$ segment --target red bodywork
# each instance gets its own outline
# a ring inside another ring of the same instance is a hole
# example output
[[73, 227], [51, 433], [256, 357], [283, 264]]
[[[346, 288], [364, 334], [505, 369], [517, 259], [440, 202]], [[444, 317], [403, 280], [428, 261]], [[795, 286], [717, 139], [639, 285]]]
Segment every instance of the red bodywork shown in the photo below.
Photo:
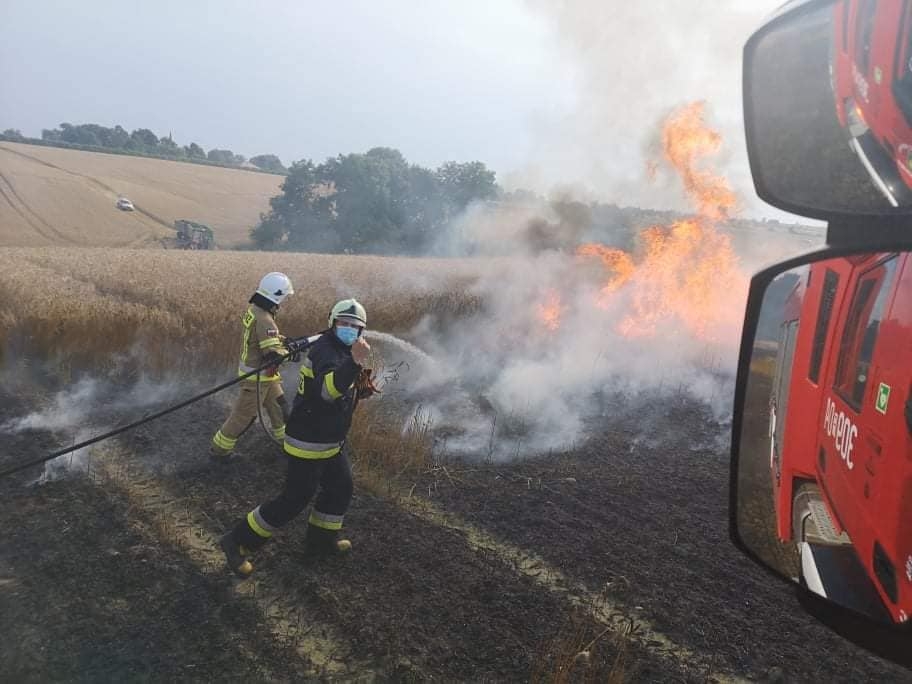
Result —
[[[900, 623], [912, 615], [912, 427], [909, 423], [912, 374], [912, 255], [876, 254], [855, 258], [835, 259], [811, 265], [788, 300], [781, 330], [780, 352], [774, 384], [772, 407], [776, 420], [784, 421], [773, 441], [771, 461], [778, 535], [782, 541], [795, 541], [793, 527], [793, 496], [801, 482], [817, 482], [838, 534], [846, 531], [866, 572], [893, 618]], [[787, 335], [793, 335], [793, 345], [782, 342]], [[784, 382], [780, 381], [790, 364], [791, 369]]]
[[906, 188], [894, 187], [896, 194], [908, 192], [912, 187], [912, 0], [843, 0], [835, 4], [832, 58], [832, 79], [838, 119], [852, 139], [870, 131], [870, 143], [880, 146], [879, 154], [872, 154], [871, 164], [876, 168], [881, 158], [892, 168], [877, 168], [887, 184], [902, 182]]

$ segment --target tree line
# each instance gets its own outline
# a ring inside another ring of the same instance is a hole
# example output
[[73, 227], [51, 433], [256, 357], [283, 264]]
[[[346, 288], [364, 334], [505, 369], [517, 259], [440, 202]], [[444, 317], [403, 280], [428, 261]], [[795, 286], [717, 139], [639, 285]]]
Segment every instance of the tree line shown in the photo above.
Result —
[[[449, 231], [473, 203], [483, 204], [486, 212], [502, 212], [503, 221], [523, 223], [507, 238], [520, 244], [502, 246], [505, 251], [517, 246], [528, 251], [571, 250], [583, 242], [598, 242], [629, 251], [635, 250], [643, 227], [668, 225], [684, 216], [674, 212], [619, 206], [613, 203], [583, 202], [570, 197], [545, 197], [527, 190], [504, 191], [497, 183], [495, 174], [481, 161], [464, 162], [448, 161], [433, 169], [408, 162], [399, 150], [378, 146], [363, 153], [339, 154], [318, 164], [306, 158], [286, 169], [276, 155], [258, 155], [248, 161], [262, 170], [286, 175], [279, 194], [270, 200], [270, 207], [250, 233], [253, 247], [261, 249], [333, 253], [420, 255], [468, 255], [486, 253], [503, 238]], [[40, 142], [26, 138], [16, 129], [6, 129], [0, 139], [115, 151], [122, 154], [139, 154], [206, 163], [237, 166], [247, 160], [227, 149], [205, 150], [195, 143], [180, 147], [170, 136], [160, 138], [147, 128], [128, 132], [120, 126], [109, 128], [93, 124], [73, 125], [62, 123], [57, 129], [43, 130]], [[756, 227], [753, 221], [729, 220], [729, 227], [744, 230]]]
[[[41, 139], [45, 144], [97, 148], [149, 156], [157, 156], [176, 160], [205, 161], [228, 166], [242, 166], [248, 162], [261, 170], [276, 173], [286, 173], [286, 168], [275, 154], [261, 154], [248, 159], [227, 149], [214, 148], [207, 151], [195, 142], [185, 145], [176, 143], [170, 133], [167, 137], [159, 137], [148, 128], [140, 128], [129, 132], [118, 124], [112, 128], [93, 123], [79, 124], [62, 123], [56, 128], [42, 130]], [[29, 140], [17, 129], [6, 129], [2, 135], [3, 139], [24, 142]]]
[[319, 165], [310, 160], [301, 160], [292, 165], [278, 195], [270, 200], [270, 209], [251, 232], [252, 241], [258, 248], [331, 253], [424, 254], [443, 228], [472, 202], [495, 199], [500, 191], [494, 174], [480, 161], [461, 163], [450, 161], [433, 170], [407, 162], [401, 152], [393, 148], [377, 147], [363, 153], [353, 153], [329, 158]]

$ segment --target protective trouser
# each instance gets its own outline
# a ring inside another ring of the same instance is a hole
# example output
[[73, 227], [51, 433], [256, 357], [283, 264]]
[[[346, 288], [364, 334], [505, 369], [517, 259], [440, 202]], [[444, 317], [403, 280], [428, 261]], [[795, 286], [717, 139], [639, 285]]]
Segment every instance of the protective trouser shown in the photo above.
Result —
[[308, 545], [327, 545], [333, 543], [343, 523], [343, 519], [351, 501], [353, 488], [351, 467], [346, 447], [338, 453], [327, 459], [309, 459], [287, 456], [288, 466], [283, 490], [276, 498], [255, 508], [234, 527], [233, 536], [237, 544], [252, 552], [267, 542], [275, 532], [292, 520], [304, 510], [319, 488], [319, 493], [310, 516], [308, 526]]
[[[257, 418], [257, 390], [255, 381], [242, 381], [240, 392], [230, 415], [212, 439], [213, 446], [219, 451], [226, 453], [233, 451], [239, 438], [252, 424]], [[260, 399], [271, 426], [273, 435], [280, 440], [284, 439], [285, 431], [285, 417], [283, 407], [285, 400], [281, 382], [260, 382]]]

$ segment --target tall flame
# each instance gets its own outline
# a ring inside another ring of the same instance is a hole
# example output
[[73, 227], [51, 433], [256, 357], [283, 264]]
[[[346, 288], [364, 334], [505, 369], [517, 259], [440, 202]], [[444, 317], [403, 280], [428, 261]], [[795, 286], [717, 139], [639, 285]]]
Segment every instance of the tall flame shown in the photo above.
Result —
[[[622, 289], [627, 293], [625, 303], [628, 307], [617, 325], [618, 332], [627, 337], [654, 336], [662, 323], [681, 325], [694, 336], [705, 341], [715, 341], [727, 330], [736, 329], [741, 316], [740, 295], [746, 288], [746, 278], [740, 271], [737, 259], [728, 236], [716, 230], [715, 223], [737, 211], [736, 197], [724, 178], [699, 166], [705, 158], [716, 153], [721, 145], [721, 136], [705, 124], [703, 102], [694, 102], [675, 111], [663, 123], [662, 138], [664, 158], [678, 173], [697, 213], [694, 218], [673, 223], [670, 227], [656, 226], [645, 229], [640, 235], [642, 252], [637, 259], [622, 250], [599, 244], [584, 244], [576, 252], [578, 259], [598, 259], [606, 272], [594, 305], [607, 310]], [[539, 318], [552, 330], [560, 325], [560, 297], [552, 291], [546, 304], [537, 306]]]
[[697, 168], [702, 159], [717, 153], [721, 145], [721, 135], [704, 124], [704, 102], [694, 102], [672, 113], [663, 124], [662, 139], [664, 156], [679, 174], [687, 192], [700, 216], [712, 220], [719, 220], [727, 217], [736, 208], [736, 198], [726, 179], [708, 170]]

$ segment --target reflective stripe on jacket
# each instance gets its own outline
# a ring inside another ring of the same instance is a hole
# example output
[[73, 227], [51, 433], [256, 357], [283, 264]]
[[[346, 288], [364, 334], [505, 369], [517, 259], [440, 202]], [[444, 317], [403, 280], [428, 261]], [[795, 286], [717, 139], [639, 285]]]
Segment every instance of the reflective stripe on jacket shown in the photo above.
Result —
[[[287, 350], [284, 345], [278, 327], [272, 314], [254, 303], [250, 303], [242, 319], [242, 342], [240, 359], [238, 367], [238, 374], [242, 375], [254, 371], [264, 363], [266, 353], [273, 352], [287, 355]], [[265, 371], [259, 375], [260, 381], [267, 382], [278, 382], [281, 378], [278, 372], [268, 376]], [[252, 376], [247, 380], [256, 381], [257, 376]]]
[[287, 425], [284, 446], [286, 453], [302, 458], [318, 459], [331, 457], [338, 453], [350, 427], [355, 404], [355, 381], [360, 369], [351, 356], [351, 349], [340, 341], [332, 332], [323, 335], [309, 350], [301, 365], [299, 387]]

